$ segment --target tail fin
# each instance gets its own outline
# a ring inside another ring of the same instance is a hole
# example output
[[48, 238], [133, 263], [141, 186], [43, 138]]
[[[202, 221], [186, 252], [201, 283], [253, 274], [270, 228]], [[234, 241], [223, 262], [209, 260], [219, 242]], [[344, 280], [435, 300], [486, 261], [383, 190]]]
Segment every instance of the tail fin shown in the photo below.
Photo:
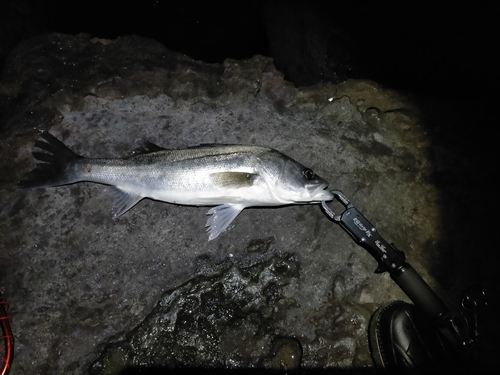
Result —
[[37, 139], [35, 146], [49, 153], [33, 151], [33, 157], [45, 163], [38, 163], [35, 169], [27, 173], [17, 185], [21, 189], [57, 186], [75, 182], [71, 175], [69, 167], [74, 160], [84, 158], [75, 153], [48, 132], [44, 132], [40, 135], [46, 142]]

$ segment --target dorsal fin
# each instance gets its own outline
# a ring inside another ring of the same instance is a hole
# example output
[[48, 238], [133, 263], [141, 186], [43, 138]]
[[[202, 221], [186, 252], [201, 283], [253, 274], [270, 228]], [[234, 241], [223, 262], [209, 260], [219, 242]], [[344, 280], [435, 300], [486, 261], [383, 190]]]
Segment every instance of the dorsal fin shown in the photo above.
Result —
[[141, 145], [141, 146], [133, 150], [129, 156], [130, 157], [142, 154], [144, 154], [161, 151], [167, 150], [167, 149], [148, 141], [144, 141]]
[[151, 142], [147, 141], [146, 141], [142, 144], [142, 148], [148, 152], [154, 152], [168, 150]]
[[205, 144], [201, 144], [194, 146], [187, 147], [190, 149], [205, 148], [214, 147], [233, 146], [239, 146], [241, 145], [234, 144], [230, 144], [212, 143], [203, 143]]

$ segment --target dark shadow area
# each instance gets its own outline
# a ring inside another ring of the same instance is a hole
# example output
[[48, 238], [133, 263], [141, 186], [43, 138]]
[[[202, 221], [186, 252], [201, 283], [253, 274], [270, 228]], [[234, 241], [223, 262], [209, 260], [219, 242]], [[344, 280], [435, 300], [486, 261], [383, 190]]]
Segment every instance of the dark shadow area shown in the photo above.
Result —
[[[494, 170], [496, 155], [496, 139], [492, 136], [495, 123], [495, 116], [491, 110], [494, 106], [493, 102], [486, 98], [476, 97], [469, 97], [467, 101], [455, 102], [436, 99], [421, 103], [421, 107], [426, 113], [427, 118], [428, 136], [431, 143], [430, 156], [434, 166], [433, 183], [441, 193], [443, 243], [436, 259], [434, 276], [446, 287], [451, 288], [457, 283], [457, 275], [462, 282], [474, 283], [476, 276], [487, 278], [494, 277], [500, 256], [493, 241], [490, 224], [496, 211], [494, 203], [496, 195]], [[439, 269], [451, 271], [448, 274], [439, 273]]]
[[495, 125], [495, 117], [492, 109], [495, 103], [487, 96], [476, 96], [472, 95], [464, 100], [454, 102], [440, 98], [429, 98], [419, 103], [426, 117], [427, 134], [430, 141], [429, 156], [434, 168], [432, 183], [440, 193], [441, 235], [440, 243], [429, 245], [429, 251], [432, 255], [433, 262], [429, 273], [439, 282], [440, 288], [437, 292], [453, 312], [459, 311], [462, 294], [476, 285], [485, 291], [488, 304], [486, 308], [478, 310], [478, 349], [479, 363], [484, 371], [491, 371], [495, 366], [497, 342], [500, 332], [500, 328], [496, 321], [500, 313], [500, 289], [497, 278], [498, 266], [500, 262], [500, 254], [495, 242], [491, 224], [495, 222], [496, 192], [494, 171], [495, 167], [496, 141], [492, 136]]
[[263, 374], [267, 375], [276, 374], [310, 374], [314, 375], [319, 374], [359, 375], [374, 375], [378, 373], [373, 369], [344, 369], [340, 368], [320, 369], [294, 370], [284, 371], [260, 369], [241, 369], [237, 370], [202, 368], [181, 368], [153, 367], [131, 367], [120, 372], [120, 375], [148, 375], [171, 374], [183, 374], [192, 373], [212, 375], [213, 374], [233, 374], [237, 375], [256, 374]]
[[193, 1], [188, 3], [152, 0], [123, 2], [90, 0], [85, 2], [70, 2], [59, 0], [6, 0], [0, 6], [0, 71], [10, 51], [23, 39], [45, 32], [56, 32], [72, 34], [87, 33], [92, 37], [113, 39], [133, 34], [154, 39], [170, 49], [210, 63], [221, 63], [227, 58], [246, 59], [258, 54], [272, 57], [277, 68], [284, 73], [286, 78], [298, 86], [312, 85], [318, 82], [339, 82], [349, 78], [371, 79], [392, 88], [428, 94], [462, 97], [465, 93], [478, 95], [485, 89], [491, 90], [498, 79], [495, 45], [496, 30], [493, 7], [485, 5], [478, 6], [431, 7], [416, 3], [404, 4], [394, 1], [372, 4], [367, 2], [258, 0], [235, 3], [230, 1], [212, 2]]

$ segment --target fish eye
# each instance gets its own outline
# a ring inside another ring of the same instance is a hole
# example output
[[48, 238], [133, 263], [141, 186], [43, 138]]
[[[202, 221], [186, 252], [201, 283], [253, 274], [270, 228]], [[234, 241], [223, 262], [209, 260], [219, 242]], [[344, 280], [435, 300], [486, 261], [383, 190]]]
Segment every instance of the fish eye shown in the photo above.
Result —
[[308, 168], [304, 170], [303, 169], [302, 173], [307, 180], [311, 180], [315, 178], [315, 173], [310, 169]]

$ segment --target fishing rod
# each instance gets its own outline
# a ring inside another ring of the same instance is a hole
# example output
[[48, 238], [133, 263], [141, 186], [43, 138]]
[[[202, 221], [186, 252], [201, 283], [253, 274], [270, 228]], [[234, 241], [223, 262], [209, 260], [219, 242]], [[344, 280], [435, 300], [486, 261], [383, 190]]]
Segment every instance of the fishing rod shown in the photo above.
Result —
[[[484, 290], [475, 287], [463, 295], [461, 305], [461, 312], [453, 314], [441, 299], [407, 261], [405, 254], [383, 238], [373, 224], [369, 222], [341, 191], [333, 190], [334, 201], [338, 201], [345, 209], [337, 215], [324, 200], [321, 205], [325, 214], [351, 236], [356, 243], [367, 251], [379, 263], [375, 273], [389, 272], [390, 276], [412, 301], [414, 306], [398, 301], [382, 307], [375, 313], [370, 324], [370, 341], [373, 358], [376, 364], [396, 373], [402, 368], [395, 368], [404, 362], [403, 368], [414, 370], [431, 368], [436, 365], [445, 368], [462, 366], [460, 371], [466, 371], [462, 364], [477, 361], [477, 339], [478, 335], [477, 318], [477, 308], [487, 305]], [[393, 358], [389, 358], [388, 352], [392, 352]], [[439, 352], [435, 356], [432, 350]], [[398, 355], [405, 358], [396, 359]], [[435, 363], [446, 360], [449, 362]], [[450, 364], [450, 359], [456, 363]], [[399, 350], [400, 354], [393, 354]]]

